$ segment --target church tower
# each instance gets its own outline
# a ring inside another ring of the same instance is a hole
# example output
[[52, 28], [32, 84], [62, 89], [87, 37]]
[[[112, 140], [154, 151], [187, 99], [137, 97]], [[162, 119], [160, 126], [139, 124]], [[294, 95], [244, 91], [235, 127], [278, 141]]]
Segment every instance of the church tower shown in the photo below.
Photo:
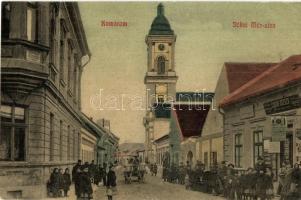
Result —
[[169, 129], [170, 107], [172, 102], [175, 101], [176, 91], [176, 83], [178, 78], [175, 71], [175, 48], [176, 36], [164, 14], [164, 7], [161, 2], [157, 7], [157, 15], [152, 23], [148, 34], [145, 40], [147, 47], [147, 70], [144, 81], [146, 88], [146, 100], [147, 102], [146, 107], [147, 111], [144, 120], [145, 132], [146, 136], [145, 145], [146, 158], [148, 158], [150, 162], [157, 162], [155, 149], [157, 149], [155, 145], [156, 140], [169, 134]]

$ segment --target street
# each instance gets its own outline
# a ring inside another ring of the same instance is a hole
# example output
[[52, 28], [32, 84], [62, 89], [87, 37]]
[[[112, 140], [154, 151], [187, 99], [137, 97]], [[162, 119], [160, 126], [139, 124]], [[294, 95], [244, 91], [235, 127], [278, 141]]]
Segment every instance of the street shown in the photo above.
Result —
[[[117, 173], [117, 191], [118, 189], [117, 195], [112, 198], [119, 200], [180, 200], [184, 199], [195, 200], [215, 200], [224, 199], [224, 198], [202, 193], [193, 191], [189, 191], [185, 189], [185, 186], [163, 182], [159, 175], [156, 177], [151, 176], [147, 173], [145, 183], [132, 182], [131, 184], [125, 184], [122, 173], [119, 170]], [[106, 199], [105, 187], [102, 186], [97, 188], [94, 194], [94, 199], [101, 200]]]

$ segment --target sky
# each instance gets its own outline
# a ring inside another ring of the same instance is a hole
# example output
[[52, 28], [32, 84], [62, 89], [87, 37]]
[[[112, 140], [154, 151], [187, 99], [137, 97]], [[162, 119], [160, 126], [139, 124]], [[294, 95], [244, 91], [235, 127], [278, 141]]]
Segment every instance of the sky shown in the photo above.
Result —
[[[224, 62], [278, 62], [292, 55], [301, 53], [301, 3], [270, 3], [206, 2], [163, 2], [165, 9], [165, 14], [177, 36], [175, 55], [175, 69], [178, 76], [177, 91], [214, 91], [218, 77]], [[157, 13], [156, 9], [158, 2], [79, 2], [80, 11], [90, 50], [92, 54], [91, 59], [84, 69], [82, 77], [82, 111], [95, 120], [102, 118], [110, 120], [111, 124], [111, 131], [120, 138], [120, 143], [127, 142], [144, 142], [144, 132], [143, 121], [146, 89], [144, 83], [144, 78], [147, 68], [147, 56], [145, 38]], [[110, 21], [127, 22], [127, 26], [117, 27], [101, 27], [101, 21]], [[275, 24], [275, 28], [266, 29], [262, 28], [255, 29], [250, 27], [251, 22]], [[233, 22], [248, 23], [248, 28], [233, 28]]]

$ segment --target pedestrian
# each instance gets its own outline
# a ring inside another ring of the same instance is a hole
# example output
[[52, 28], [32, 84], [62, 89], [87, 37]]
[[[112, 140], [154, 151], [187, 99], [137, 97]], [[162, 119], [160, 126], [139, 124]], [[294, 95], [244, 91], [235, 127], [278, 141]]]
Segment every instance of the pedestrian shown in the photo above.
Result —
[[278, 177], [279, 175], [279, 184], [277, 190], [277, 195], [281, 195], [281, 194], [283, 187], [285, 179], [286, 173], [287, 173], [286, 170], [286, 164], [283, 162], [281, 166], [281, 167]]
[[59, 172], [58, 168], [54, 168], [53, 171], [50, 176], [50, 184], [49, 184], [51, 189], [50, 190], [52, 194], [53, 197], [59, 197]]
[[58, 182], [59, 188], [59, 197], [65, 196], [64, 195], [64, 179], [63, 170], [61, 167], [59, 170], [59, 180], [58, 178], [59, 184]]
[[273, 199], [274, 195], [273, 177], [274, 177], [272, 170], [269, 168], [266, 169], [265, 179], [266, 189], [267, 189], [266, 192], [266, 196], [267, 200], [269, 200]]
[[77, 164], [73, 167], [72, 172], [72, 181], [75, 181], [73, 180], [75, 175], [75, 174], [77, 171], [77, 169], [82, 167], [82, 161], [80, 160], [78, 160]]
[[242, 182], [243, 184], [243, 175], [241, 171], [238, 171], [236, 175], [236, 177], [233, 184], [234, 186], [235, 193], [237, 198], [237, 200], [242, 200], [243, 198], [243, 194], [244, 188]]
[[234, 175], [234, 165], [232, 164], [228, 164], [226, 180], [226, 183], [225, 188], [226, 192], [225, 197], [230, 200], [234, 200], [235, 196], [235, 190], [234, 185], [235, 187], [235, 181], [236, 177]]
[[189, 175], [190, 174], [186, 173], [184, 181], [185, 182], [185, 186], [186, 190], [190, 190], [191, 189], [191, 185]]
[[115, 168], [111, 165], [109, 168], [109, 170], [107, 176], [107, 182], [106, 186], [107, 188], [107, 192], [106, 190], [107, 194], [108, 200], [112, 200], [113, 199], [113, 195], [115, 195], [117, 191], [116, 188], [116, 175], [114, 169]]
[[253, 178], [253, 168], [248, 168], [244, 175], [242, 175], [241, 182], [241, 183], [243, 190], [243, 195], [244, 199], [251, 199], [252, 197], [252, 190], [253, 190], [252, 186], [253, 182], [252, 184]]
[[107, 164], [105, 163], [103, 163], [103, 177], [102, 175], [103, 179], [103, 186], [106, 186], [107, 178]]
[[75, 190], [75, 194], [78, 200], [80, 199], [81, 193], [81, 176], [82, 172], [81, 168], [77, 168], [77, 170], [74, 174], [74, 178], [73, 178]]
[[80, 177], [80, 192], [81, 192], [80, 196], [81, 200], [88, 200], [93, 199], [93, 194], [92, 185], [91, 181], [88, 167], [85, 167]]
[[101, 167], [102, 166], [98, 165], [96, 167], [95, 175], [94, 184], [98, 186], [101, 181], [102, 177], [101, 176]]
[[267, 199], [267, 188], [268, 190], [267, 180], [266, 169], [264, 169], [260, 168], [258, 172], [257, 170], [256, 177], [256, 198], [260, 198], [261, 200], [263, 199]]
[[301, 190], [301, 174], [300, 169], [298, 163], [295, 163], [293, 169], [291, 173], [291, 181], [289, 193], [289, 199], [292, 200], [300, 200], [301, 196], [300, 194]]
[[70, 169], [66, 168], [64, 174], [63, 173], [64, 183], [64, 196], [66, 197], [68, 196], [68, 192], [70, 188], [71, 183], [71, 179], [70, 175], [69, 170]]
[[185, 168], [183, 162], [181, 162], [179, 168], [179, 184], [184, 185], [185, 181]]
[[90, 177], [92, 181], [93, 184], [95, 180], [96, 169], [96, 165], [94, 164], [94, 160], [92, 160], [91, 163], [90, 163], [88, 168]]

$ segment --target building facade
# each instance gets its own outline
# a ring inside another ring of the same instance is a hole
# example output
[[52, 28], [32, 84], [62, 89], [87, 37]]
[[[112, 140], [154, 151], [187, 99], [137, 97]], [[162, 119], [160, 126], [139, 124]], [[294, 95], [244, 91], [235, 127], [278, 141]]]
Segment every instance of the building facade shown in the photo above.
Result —
[[83, 157], [84, 150], [87, 149], [86, 153], [89, 155], [88, 159], [84, 159], [84, 157], [81, 158], [87, 162], [91, 162], [94, 159], [94, 163], [101, 166], [105, 163], [107, 164], [111, 163], [113, 164], [117, 159], [117, 155], [119, 140], [119, 138], [112, 133], [107, 127], [104, 123], [98, 123], [101, 121], [105, 121], [103, 120], [98, 120], [94, 123], [93, 118], [88, 117], [84, 114], [82, 114], [82, 118], [85, 125], [84, 132], [82, 133], [89, 133], [87, 134], [82, 134], [82, 137], [87, 138], [86, 142], [82, 141], [82, 151], [83, 153], [81, 154]]
[[169, 148], [170, 150], [169, 141], [169, 135], [165, 135], [160, 138], [159, 138], [154, 141], [155, 147], [156, 157], [156, 161], [155, 161], [157, 165], [163, 165], [163, 162], [167, 155], [169, 158]]
[[22, 198], [39, 199], [46, 196], [46, 184], [54, 167], [62, 168], [71, 167], [80, 157], [81, 129], [80, 109], [81, 97], [81, 75], [84, 67], [90, 57], [90, 53], [87, 43], [77, 3], [23, 2], [2, 2], [2, 30], [1, 53], [1, 121], [0, 144], [0, 165], [1, 171], [0, 196], [4, 198]]
[[202, 135], [203, 131], [203, 127], [208, 114], [214, 93], [207, 93], [181, 92], [177, 92], [176, 101], [173, 106], [170, 123], [169, 141], [170, 151], [170, 162], [178, 166], [181, 162], [185, 164], [188, 163], [193, 166], [196, 162], [201, 160], [198, 140]]
[[156, 149], [154, 141], [169, 133], [170, 106], [172, 101], [175, 99], [176, 89], [176, 83], [178, 78], [175, 71], [175, 63], [174, 59], [175, 55], [175, 48], [176, 36], [164, 14], [164, 8], [162, 4], [159, 4], [157, 8], [157, 15], [153, 21], [149, 32], [145, 41], [147, 45], [147, 71], [144, 80], [146, 88], [147, 112], [144, 121], [146, 139], [145, 142], [145, 151], [146, 161], [155, 163]]
[[208, 114], [203, 128], [201, 137], [199, 137], [197, 143], [197, 147], [199, 150], [200, 160], [204, 163], [206, 168], [209, 169], [211, 166], [224, 160], [224, 156], [223, 131], [224, 129], [223, 116], [218, 107], [218, 106], [222, 99], [233, 92], [241, 86], [272, 66], [276, 63], [246, 63], [230, 62], [226, 62], [223, 66], [218, 79], [214, 93], [214, 97]]
[[[301, 55], [292, 56], [281, 62], [273, 66], [256, 76], [234, 92], [223, 99], [220, 105], [224, 114], [225, 119], [224, 124], [224, 154], [225, 160], [235, 163], [236, 167], [248, 168], [254, 166], [260, 156], [262, 157], [269, 166], [271, 166], [275, 174], [277, 174], [282, 163], [288, 163], [292, 165], [293, 163], [300, 162], [301, 158], [300, 140], [301, 120], [300, 116], [301, 110], [301, 66], [300, 68]], [[277, 124], [281, 124], [281, 128], [277, 127]]]
[[80, 154], [80, 158], [82, 162], [83, 163], [87, 162], [89, 163], [93, 160], [97, 161], [96, 162], [95, 164], [98, 164], [97, 153], [97, 142], [98, 138], [94, 131], [86, 127], [82, 127], [81, 130], [81, 139]]

